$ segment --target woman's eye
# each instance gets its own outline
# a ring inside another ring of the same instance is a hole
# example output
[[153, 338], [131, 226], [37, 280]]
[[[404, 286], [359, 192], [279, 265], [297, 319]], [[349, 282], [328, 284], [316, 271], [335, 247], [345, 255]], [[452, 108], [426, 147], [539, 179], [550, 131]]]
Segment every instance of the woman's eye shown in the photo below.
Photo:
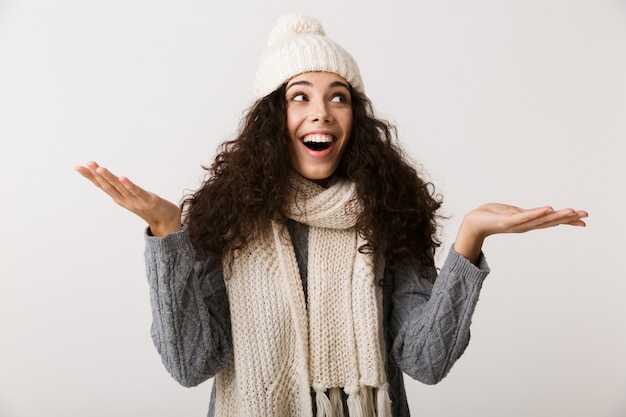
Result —
[[348, 102], [347, 98], [343, 95], [339, 94], [332, 97], [331, 102], [340, 103], [346, 103]]
[[306, 101], [306, 95], [304, 94], [297, 94], [292, 97], [292, 101]]

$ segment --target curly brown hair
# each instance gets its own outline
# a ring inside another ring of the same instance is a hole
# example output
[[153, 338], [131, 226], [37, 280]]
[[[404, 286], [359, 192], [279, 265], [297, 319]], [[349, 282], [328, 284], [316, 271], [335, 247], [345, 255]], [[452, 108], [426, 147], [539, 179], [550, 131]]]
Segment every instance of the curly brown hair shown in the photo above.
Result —
[[[200, 258], [211, 252], [217, 262], [228, 251], [241, 249], [272, 221], [287, 222], [285, 211], [290, 168], [289, 159], [289, 139], [286, 120], [287, 104], [285, 97], [285, 84], [272, 93], [254, 103], [241, 120], [238, 138], [222, 143], [215, 159], [210, 167], [203, 167], [207, 172], [207, 177], [197, 192], [185, 197], [181, 205], [190, 239]], [[396, 128], [388, 122], [375, 117], [371, 101], [364, 95], [351, 89], [353, 120], [352, 133], [344, 154], [335, 174], [354, 180], [363, 208], [357, 222], [357, 229], [369, 244], [363, 250], [382, 251], [388, 271], [393, 271], [398, 263], [414, 257], [425, 267], [434, 266], [434, 253], [440, 242], [437, 235], [439, 216], [435, 213], [441, 205], [441, 196], [435, 195], [433, 184], [422, 179], [398, 145]]]

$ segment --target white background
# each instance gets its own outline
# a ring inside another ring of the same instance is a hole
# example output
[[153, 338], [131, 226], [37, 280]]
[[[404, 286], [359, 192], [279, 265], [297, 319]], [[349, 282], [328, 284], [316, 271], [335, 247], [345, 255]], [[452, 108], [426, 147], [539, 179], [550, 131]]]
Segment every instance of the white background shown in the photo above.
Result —
[[409, 399], [414, 416], [626, 417], [626, 309], [624, 200], [626, 119], [626, 2], [597, 0], [356, 1], [166, 1], [0, 0], [0, 222], [0, 417], [205, 416], [212, 382], [190, 389], [179, 386], [165, 371], [149, 337], [150, 309], [144, 270], [142, 221], [117, 206], [72, 169], [92, 159], [175, 202], [198, 186], [203, 174], [200, 165], [210, 163], [221, 140], [232, 138], [242, 113], [252, 102], [252, 79], [269, 31], [280, 14], [295, 11], [319, 17], [328, 35], [343, 45], [359, 61], [367, 92], [380, 115], [397, 124], [403, 145], [444, 196], [446, 220], [439, 264], [443, 262], [463, 214], [483, 202], [496, 201], [527, 207], [549, 205], [589, 210], [587, 229], [562, 227], [521, 235], [492, 237], [484, 247], [493, 272], [486, 282], [473, 320], [472, 343], [443, 382], [432, 387], [407, 379]]

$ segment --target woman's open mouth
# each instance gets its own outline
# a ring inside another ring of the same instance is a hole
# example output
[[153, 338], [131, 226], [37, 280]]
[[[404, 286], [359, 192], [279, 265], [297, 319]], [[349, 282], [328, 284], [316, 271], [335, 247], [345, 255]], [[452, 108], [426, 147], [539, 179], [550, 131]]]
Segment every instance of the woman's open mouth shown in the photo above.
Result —
[[302, 138], [301, 140], [305, 147], [315, 152], [320, 152], [326, 150], [331, 147], [335, 139], [329, 135], [313, 134], [312, 135], [308, 135]]

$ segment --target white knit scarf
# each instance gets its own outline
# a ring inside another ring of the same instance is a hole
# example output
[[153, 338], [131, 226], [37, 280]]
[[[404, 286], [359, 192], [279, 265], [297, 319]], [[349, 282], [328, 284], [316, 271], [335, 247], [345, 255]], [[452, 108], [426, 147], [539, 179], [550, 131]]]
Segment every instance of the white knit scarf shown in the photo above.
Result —
[[385, 357], [382, 327], [382, 292], [378, 283], [382, 276], [382, 262], [373, 253], [360, 253], [358, 248], [366, 243], [358, 234], [355, 225], [361, 207], [356, 196], [355, 185], [345, 180], [335, 179], [327, 189], [298, 176], [294, 176], [288, 216], [309, 226], [307, 302], [305, 298], [294, 249], [287, 231], [277, 224], [234, 256], [224, 258], [224, 268], [231, 315], [233, 353], [227, 368], [216, 377], [216, 416], [262, 417], [312, 416], [312, 402], [311, 389], [315, 390], [317, 417], [344, 416], [340, 389], [348, 394], [347, 404], [350, 417], [387, 417], [391, 415], [384, 365]]

